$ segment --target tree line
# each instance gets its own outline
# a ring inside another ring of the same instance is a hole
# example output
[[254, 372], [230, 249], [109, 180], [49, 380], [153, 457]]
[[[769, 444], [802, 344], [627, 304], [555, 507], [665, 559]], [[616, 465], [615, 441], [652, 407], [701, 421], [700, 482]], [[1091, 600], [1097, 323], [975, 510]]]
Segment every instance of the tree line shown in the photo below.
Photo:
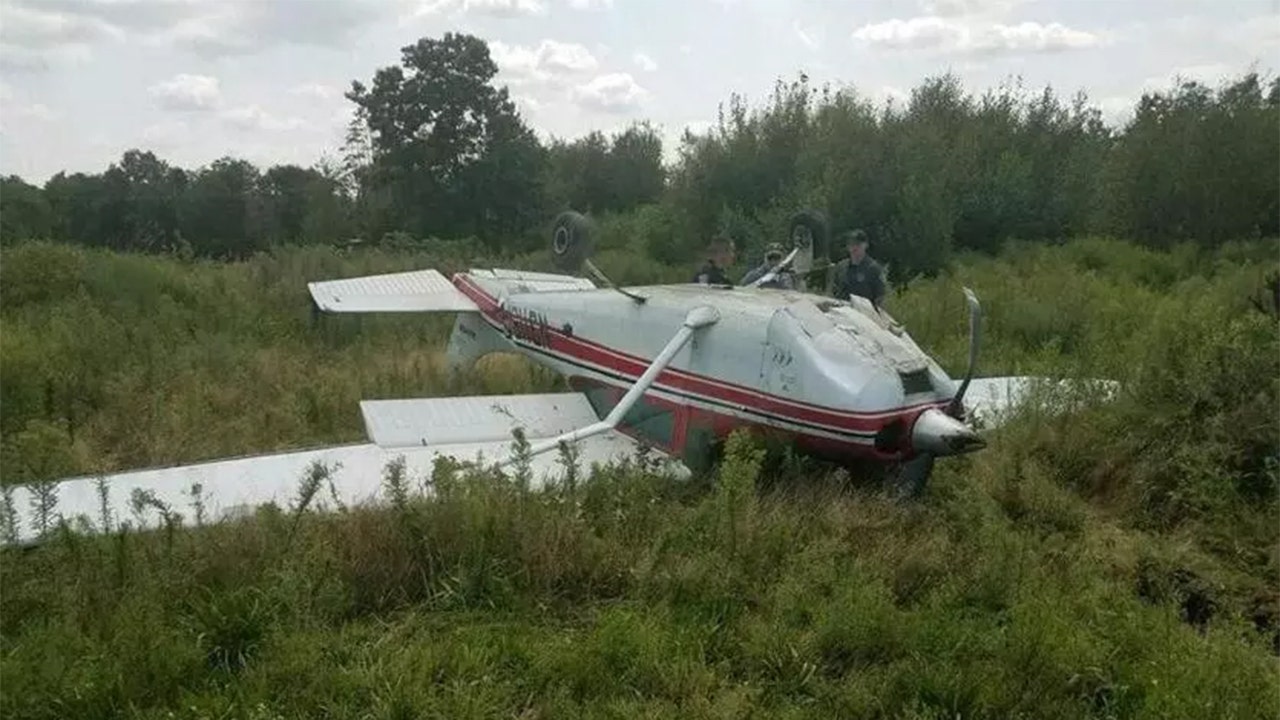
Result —
[[1187, 241], [1209, 249], [1230, 240], [1280, 236], [1280, 77], [1268, 80], [1253, 71], [1215, 87], [1188, 81], [1142, 95], [1124, 126], [1110, 127], [1083, 94], [1062, 99], [1050, 87], [1034, 93], [1012, 82], [974, 96], [952, 75], [927, 78], [901, 103], [875, 104], [852, 88], [812, 87], [805, 76], [777, 83], [771, 96], [756, 107], [737, 94], [720, 107], [718, 122], [705, 132], [683, 134], [674, 164], [664, 166], [662, 135], [642, 121], [610, 136], [595, 131], [577, 139], [541, 142], [495, 78], [498, 70], [483, 39], [450, 32], [402, 48], [401, 63], [376, 70], [370, 82], [353, 81], [346, 96], [356, 109], [340, 155], [309, 168], [286, 164], [264, 170], [230, 156], [194, 170], [174, 167], [147, 151], [132, 149], [101, 174], [59, 173], [39, 188], [13, 176], [0, 180], [0, 242], [42, 238], [120, 249], [239, 259], [278, 244], [455, 240], [475, 242], [488, 252], [517, 253], [538, 246], [553, 215], [568, 207], [598, 215], [632, 248], [665, 262], [691, 262], [714, 233], [727, 233], [749, 252], [783, 236], [788, 216], [804, 206], [823, 209], [835, 230], [860, 227], [871, 236], [874, 255], [890, 263], [896, 274], [933, 273], [946, 265], [953, 251], [995, 251], [1008, 239], [1051, 242], [1086, 234], [1125, 237], [1158, 249]]

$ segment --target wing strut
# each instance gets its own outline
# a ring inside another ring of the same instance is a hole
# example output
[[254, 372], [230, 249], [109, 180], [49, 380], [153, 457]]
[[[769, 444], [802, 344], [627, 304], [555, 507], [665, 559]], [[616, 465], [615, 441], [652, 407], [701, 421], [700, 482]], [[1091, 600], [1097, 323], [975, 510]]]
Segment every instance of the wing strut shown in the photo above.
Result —
[[[603, 420], [530, 446], [530, 455], [537, 455], [558, 448], [561, 442], [574, 442], [612, 430], [616, 427], [663, 370], [671, 363], [675, 356], [688, 342], [696, 331], [719, 321], [719, 313], [712, 307], [702, 306], [689, 311], [681, 327], [641, 376]], [[507, 465], [515, 461], [513, 457], [501, 464]]]

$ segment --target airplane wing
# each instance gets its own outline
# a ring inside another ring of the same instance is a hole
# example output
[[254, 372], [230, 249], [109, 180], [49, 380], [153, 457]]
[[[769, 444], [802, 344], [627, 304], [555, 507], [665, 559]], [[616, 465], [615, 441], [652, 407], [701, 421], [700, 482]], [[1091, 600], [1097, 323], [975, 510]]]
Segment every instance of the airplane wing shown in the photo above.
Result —
[[[154, 508], [136, 514], [130, 500], [135, 491], [150, 492], [190, 525], [195, 519], [193, 485], [200, 484], [205, 522], [217, 522], [251, 513], [258, 506], [272, 501], [285, 510], [295, 505], [300, 484], [316, 461], [331, 466], [330, 482], [323, 482], [312, 506], [321, 511], [334, 511], [338, 502], [347, 507], [381, 502], [384, 497], [383, 474], [388, 463], [403, 455], [410, 489], [424, 489], [422, 480], [430, 477], [437, 457], [450, 456], [463, 462], [481, 457], [487, 466], [512, 455], [512, 428], [524, 427], [530, 444], [556, 436], [568, 429], [597, 420], [585, 396], [579, 393], [554, 394], [461, 397], [366, 401], [360, 406], [371, 442], [232, 458], [180, 466], [120, 472], [103, 476], [107, 492], [106, 507], [113, 527], [126, 520], [134, 527], [158, 528], [163, 520]], [[64, 517], [74, 526], [77, 517], [83, 516], [95, 530], [100, 528], [104, 504], [96, 477], [88, 476], [63, 480], [55, 484], [53, 518]], [[577, 441], [579, 466], [584, 473], [594, 463], [605, 463], [635, 456], [639, 444], [626, 435], [613, 431]], [[23, 545], [39, 539], [34, 487], [18, 486], [8, 496], [16, 523], [12, 539]], [[531, 485], [537, 487], [564, 477], [558, 452], [530, 457]], [[687, 472], [677, 462], [670, 465], [678, 475]], [[667, 458], [656, 448], [651, 451], [654, 458]]]
[[[312, 282], [308, 283], [308, 288], [317, 306], [324, 312], [341, 313], [415, 312], [478, 312], [477, 306], [438, 271], [431, 269], [413, 271]], [[468, 272], [474, 277], [500, 281], [517, 293], [594, 289], [595, 285], [587, 279], [565, 275], [502, 269], [473, 269]]]
[[1113, 399], [1120, 385], [1110, 380], [1059, 379], [1031, 376], [1003, 376], [999, 377], [972, 378], [964, 400], [969, 415], [980, 421], [985, 428], [993, 428], [1006, 422], [1015, 411], [1034, 399], [1041, 408], [1051, 411], [1061, 411], [1072, 400], [1091, 398], [1106, 400]]
[[415, 271], [307, 283], [309, 290], [318, 307], [325, 312], [345, 313], [478, 311], [477, 306], [436, 270], [427, 269]]

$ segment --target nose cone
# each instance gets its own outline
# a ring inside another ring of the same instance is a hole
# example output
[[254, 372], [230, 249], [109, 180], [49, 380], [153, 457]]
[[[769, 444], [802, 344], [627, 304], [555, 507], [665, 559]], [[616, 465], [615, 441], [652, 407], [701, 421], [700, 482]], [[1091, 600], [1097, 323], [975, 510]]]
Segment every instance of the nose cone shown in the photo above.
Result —
[[940, 456], [961, 454], [982, 449], [986, 446], [985, 441], [973, 430], [959, 421], [937, 409], [932, 408], [923, 412], [917, 419], [912, 429], [912, 444], [917, 451], [928, 452]]

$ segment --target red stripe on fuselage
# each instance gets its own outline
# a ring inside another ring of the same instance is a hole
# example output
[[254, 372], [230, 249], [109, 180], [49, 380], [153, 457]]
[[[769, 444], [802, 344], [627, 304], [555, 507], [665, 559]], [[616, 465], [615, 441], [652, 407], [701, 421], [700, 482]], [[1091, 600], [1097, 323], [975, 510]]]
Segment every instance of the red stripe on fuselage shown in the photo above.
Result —
[[[658, 375], [656, 385], [780, 416], [787, 419], [834, 428], [874, 433], [897, 418], [909, 423], [924, 409], [945, 407], [947, 400], [940, 400], [876, 412], [861, 412], [832, 409], [782, 398], [738, 385], [669, 367]], [[549, 322], [543, 335], [549, 349], [568, 356], [636, 379], [646, 370], [651, 360], [630, 355], [578, 336], [567, 334]], [[470, 278], [460, 274], [453, 277], [458, 289], [475, 302], [489, 321], [502, 328], [504, 311], [493, 297]]]

